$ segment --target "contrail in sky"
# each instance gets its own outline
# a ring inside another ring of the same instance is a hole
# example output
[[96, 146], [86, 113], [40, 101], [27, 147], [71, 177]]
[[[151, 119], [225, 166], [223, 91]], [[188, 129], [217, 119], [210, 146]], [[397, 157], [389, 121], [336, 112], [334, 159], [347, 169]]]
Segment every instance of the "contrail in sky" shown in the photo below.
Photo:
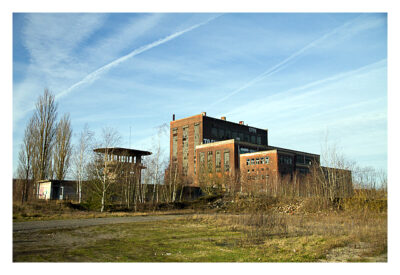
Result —
[[149, 44], [143, 46], [134, 50], [128, 54], [117, 59], [101, 67], [93, 72], [89, 74], [80, 81], [74, 84], [70, 87], [62, 92], [56, 95], [56, 100], [64, 96], [71, 92], [72, 90], [81, 85], [91, 83], [97, 79], [112, 68], [131, 58], [135, 56], [151, 49], [165, 43], [178, 37], [197, 28], [210, 22], [223, 15], [218, 15], [207, 20], [203, 22], [192, 26], [188, 28], [178, 32], [172, 34], [164, 38], [158, 40]]
[[282, 61], [270, 68], [253, 79], [232, 92], [224, 97], [216, 101], [209, 106], [210, 107], [214, 106], [219, 103], [227, 99], [254, 84], [264, 79], [269, 76], [270, 76], [286, 67], [285, 65], [292, 60], [301, 55], [306, 51], [314, 46], [320, 42], [333, 35], [351, 24], [358, 19], [361, 15], [354, 19], [347, 22], [318, 38], [299, 50], [294, 53]]

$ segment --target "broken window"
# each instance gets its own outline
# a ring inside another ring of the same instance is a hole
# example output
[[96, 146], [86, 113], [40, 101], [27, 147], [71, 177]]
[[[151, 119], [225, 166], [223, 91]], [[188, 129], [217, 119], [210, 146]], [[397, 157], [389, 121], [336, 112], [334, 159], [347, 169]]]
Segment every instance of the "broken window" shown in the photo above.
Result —
[[225, 171], [229, 171], [230, 169], [230, 154], [229, 150], [225, 150], [224, 153], [224, 169]]
[[177, 134], [173, 134], [173, 138], [172, 151], [173, 161], [176, 161], [177, 159], [177, 148], [178, 138]]
[[208, 172], [211, 173], [213, 172], [213, 168], [212, 161], [213, 153], [212, 151], [208, 151], [207, 156], [207, 162]]
[[199, 154], [200, 160], [200, 164], [199, 162], [200, 166], [200, 173], [204, 172], [205, 160], [205, 154], [204, 152], [200, 152]]
[[183, 171], [184, 175], [187, 175], [188, 165], [188, 156], [189, 152], [188, 143], [189, 145], [188, 131], [189, 127], [188, 126], [184, 126], [183, 128], [182, 139], [183, 157], [182, 155], [183, 160], [182, 163], [183, 167]]
[[221, 170], [221, 155], [220, 151], [216, 151], [215, 154], [215, 162], [216, 172], [220, 172]]

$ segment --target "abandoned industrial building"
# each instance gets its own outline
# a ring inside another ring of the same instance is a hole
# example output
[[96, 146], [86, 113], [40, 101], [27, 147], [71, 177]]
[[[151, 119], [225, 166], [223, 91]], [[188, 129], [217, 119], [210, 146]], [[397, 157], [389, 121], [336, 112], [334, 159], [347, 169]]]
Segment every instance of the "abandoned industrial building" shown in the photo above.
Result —
[[170, 124], [170, 162], [174, 169], [185, 176], [191, 184], [198, 185], [200, 176], [205, 173], [210, 174], [216, 174], [220, 176], [228, 175], [234, 178], [240, 177], [249, 181], [265, 181], [269, 178], [289, 176], [292, 180], [294, 176], [308, 174], [313, 163], [320, 164], [320, 155], [271, 146], [268, 141], [268, 130], [245, 125], [243, 121], [236, 123], [227, 121], [225, 116], [218, 119], [210, 117], [204, 113], [181, 119], [175, 120], [175, 114]]

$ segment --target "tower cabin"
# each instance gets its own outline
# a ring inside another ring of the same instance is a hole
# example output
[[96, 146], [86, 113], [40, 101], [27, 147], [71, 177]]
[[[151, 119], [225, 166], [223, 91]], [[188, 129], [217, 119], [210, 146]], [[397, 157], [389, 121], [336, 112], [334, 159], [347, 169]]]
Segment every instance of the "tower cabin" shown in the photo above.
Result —
[[111, 147], [106, 148], [97, 148], [93, 151], [97, 153], [103, 154], [105, 166], [106, 166], [106, 173], [108, 173], [109, 177], [116, 179], [119, 175], [130, 176], [135, 176], [137, 183], [141, 184], [141, 170], [146, 168], [142, 163], [142, 157], [153, 154], [151, 152], [127, 148]]

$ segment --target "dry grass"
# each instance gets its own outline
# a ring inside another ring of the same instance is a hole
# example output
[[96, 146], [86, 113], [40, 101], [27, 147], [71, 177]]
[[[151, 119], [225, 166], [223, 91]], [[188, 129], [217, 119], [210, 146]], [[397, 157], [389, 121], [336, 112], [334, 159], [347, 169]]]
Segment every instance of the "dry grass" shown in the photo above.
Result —
[[130, 211], [106, 212], [101, 213], [97, 211], [80, 210], [79, 205], [70, 202], [58, 201], [34, 201], [26, 204], [14, 203], [13, 206], [13, 222], [40, 220], [74, 219], [93, 218], [115, 217], [138, 216], [157, 215], [180, 214], [190, 214], [195, 212], [191, 209], [181, 210], [169, 210], [153, 212], [153, 211], [134, 212]]
[[387, 245], [387, 213], [380, 207], [375, 208], [370, 206], [351, 208], [335, 211], [331, 209], [317, 212], [306, 212], [307, 206], [298, 208], [299, 212], [280, 212], [273, 208], [268, 211], [256, 211], [250, 214], [230, 215], [198, 215], [192, 217], [193, 221], [212, 225], [243, 233], [239, 243], [245, 247], [256, 245], [271, 246], [283, 241], [287, 245], [289, 240], [297, 240], [290, 246], [293, 251], [302, 251], [308, 255], [313, 255], [320, 260], [335, 261], [340, 254], [342, 261], [374, 261], [374, 258], [370, 259], [367, 257], [381, 257], [380, 261], [386, 261]]

